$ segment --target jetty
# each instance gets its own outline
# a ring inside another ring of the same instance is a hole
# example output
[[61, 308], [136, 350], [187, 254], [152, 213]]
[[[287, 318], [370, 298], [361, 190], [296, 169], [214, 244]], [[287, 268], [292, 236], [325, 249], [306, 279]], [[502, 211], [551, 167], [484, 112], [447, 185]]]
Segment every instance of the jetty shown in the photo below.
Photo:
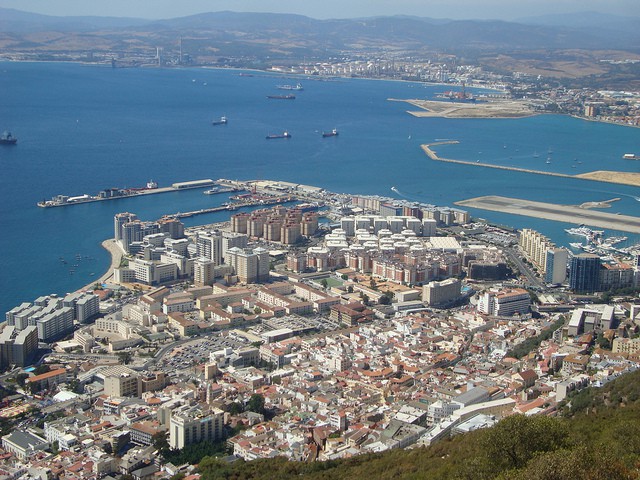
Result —
[[575, 175], [509, 166], [498, 165], [477, 161], [472, 161], [452, 159], [440, 157], [432, 148], [439, 145], [458, 144], [460, 141], [452, 140], [439, 142], [420, 145], [422, 149], [431, 160], [469, 166], [489, 168], [541, 175], [574, 179], [595, 181], [636, 186], [640, 186], [640, 173], [632, 172], [604, 171], [593, 171]]
[[[60, 207], [112, 200], [142, 196], [147, 195], [158, 194], [216, 186], [218, 183], [210, 179], [203, 180], [197, 180], [173, 183], [170, 187], [158, 187], [156, 186], [144, 188], [109, 188], [101, 191], [96, 195], [85, 194], [76, 196], [59, 195], [55, 196], [50, 200], [43, 200], [36, 205], [43, 208]], [[239, 190], [233, 187], [225, 186], [216, 193], [225, 193]]]
[[179, 212], [172, 214], [167, 214], [162, 217], [166, 218], [176, 218], [176, 219], [193, 217], [198, 215], [214, 213], [222, 211], [233, 211], [244, 207], [263, 206], [286, 203], [299, 200], [294, 196], [284, 196], [279, 197], [256, 199], [249, 199], [231, 203], [224, 205], [187, 212]]

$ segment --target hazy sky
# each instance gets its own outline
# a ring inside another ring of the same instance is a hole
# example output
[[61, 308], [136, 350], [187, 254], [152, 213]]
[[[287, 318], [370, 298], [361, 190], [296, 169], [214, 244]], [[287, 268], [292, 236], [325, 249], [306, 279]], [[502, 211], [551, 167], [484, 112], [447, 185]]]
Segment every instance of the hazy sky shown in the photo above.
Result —
[[344, 18], [402, 14], [438, 18], [468, 19], [472, 18], [485, 19], [489, 18], [511, 20], [519, 17], [558, 13], [593, 11], [628, 16], [640, 16], [640, 0], [346, 0], [139, 0], [0, 0], [1, 7], [51, 15], [86, 15], [136, 17], [151, 19], [179, 17], [198, 13], [219, 11], [297, 13], [319, 19], [334, 18]]

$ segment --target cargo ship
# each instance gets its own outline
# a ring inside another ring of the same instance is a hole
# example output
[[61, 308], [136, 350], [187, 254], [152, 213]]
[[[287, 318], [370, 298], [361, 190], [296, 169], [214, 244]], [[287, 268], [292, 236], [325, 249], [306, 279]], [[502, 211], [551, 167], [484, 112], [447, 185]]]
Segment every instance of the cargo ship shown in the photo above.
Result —
[[278, 85], [277, 88], [281, 90], [289, 90], [302, 91], [303, 89], [302, 85], [299, 83], [295, 84], [297, 85]]
[[286, 131], [281, 134], [271, 134], [266, 136], [266, 139], [288, 139], [292, 138], [292, 135], [288, 132]]
[[228, 121], [226, 116], [222, 116], [219, 120], [216, 120], [212, 121], [212, 125], [216, 126], [217, 125], [225, 125], [229, 122]]
[[12, 135], [11, 132], [5, 131], [0, 136], [0, 144], [3, 145], [15, 145], [17, 142], [17, 138]]
[[322, 137], [326, 138], [327, 137], [331, 137], [340, 135], [335, 127], [332, 131], [328, 132], [324, 132], [322, 133]]
[[292, 94], [288, 95], [268, 95], [267, 98], [270, 99], [275, 99], [292, 100], [296, 98], [295, 95], [290, 95]]

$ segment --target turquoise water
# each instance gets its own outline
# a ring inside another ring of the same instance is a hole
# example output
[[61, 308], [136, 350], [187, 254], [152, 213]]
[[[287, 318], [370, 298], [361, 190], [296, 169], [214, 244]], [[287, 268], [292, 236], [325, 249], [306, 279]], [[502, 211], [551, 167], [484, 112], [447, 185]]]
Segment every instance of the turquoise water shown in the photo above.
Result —
[[[2, 227], [0, 242], [4, 271], [0, 278], [0, 312], [43, 294], [73, 291], [105, 272], [109, 257], [100, 247], [100, 241], [112, 236], [113, 214], [129, 210], [150, 221], [164, 214], [216, 205], [226, 200], [224, 195], [204, 196], [200, 190], [49, 209], [37, 208], [36, 202], [57, 194], [94, 194], [106, 187], [142, 186], [151, 178], [164, 187], [174, 182], [206, 178], [270, 178], [321, 186], [333, 191], [383, 195], [443, 205], [475, 196], [493, 194], [566, 204], [621, 197], [609, 211], [635, 215], [640, 214], [640, 188], [433, 162], [425, 156], [418, 145], [441, 139], [456, 139], [460, 144], [437, 147], [440, 156], [574, 174], [599, 169], [640, 171], [640, 162], [621, 160], [623, 152], [640, 152], [640, 130], [590, 122], [562, 116], [540, 116], [515, 120], [418, 119], [407, 114], [408, 105], [387, 98], [429, 98], [447, 88], [400, 82], [340, 79], [333, 81], [301, 79], [305, 89], [292, 101], [267, 100], [266, 95], [280, 92], [274, 86], [298, 81], [270, 75], [239, 76], [237, 71], [198, 69], [120, 69], [72, 64], [30, 63], [0, 63], [0, 130], [11, 130], [19, 139], [18, 146], [0, 148], [0, 220]], [[562, 245], [575, 240], [562, 230], [570, 225], [473, 209], [471, 213], [504, 224], [538, 229]], [[228, 219], [226, 212], [186, 220], [187, 225]], [[292, 140], [265, 141], [264, 136], [289, 130]], [[210, 120], [227, 115], [229, 125], [212, 127]], [[338, 127], [341, 136], [323, 139], [321, 132]], [[75, 274], [69, 274], [70, 264], [77, 264]], [[552, 164], [544, 164], [551, 148]]]

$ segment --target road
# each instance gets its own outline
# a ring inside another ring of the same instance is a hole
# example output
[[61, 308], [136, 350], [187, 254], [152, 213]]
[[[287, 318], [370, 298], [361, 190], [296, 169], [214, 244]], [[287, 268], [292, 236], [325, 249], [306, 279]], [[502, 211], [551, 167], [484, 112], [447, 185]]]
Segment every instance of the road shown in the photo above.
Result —
[[506, 247], [504, 250], [508, 257], [515, 265], [518, 269], [527, 279], [529, 286], [535, 287], [541, 290], [545, 290], [545, 286], [532, 271], [522, 260], [518, 253], [515, 249]]

